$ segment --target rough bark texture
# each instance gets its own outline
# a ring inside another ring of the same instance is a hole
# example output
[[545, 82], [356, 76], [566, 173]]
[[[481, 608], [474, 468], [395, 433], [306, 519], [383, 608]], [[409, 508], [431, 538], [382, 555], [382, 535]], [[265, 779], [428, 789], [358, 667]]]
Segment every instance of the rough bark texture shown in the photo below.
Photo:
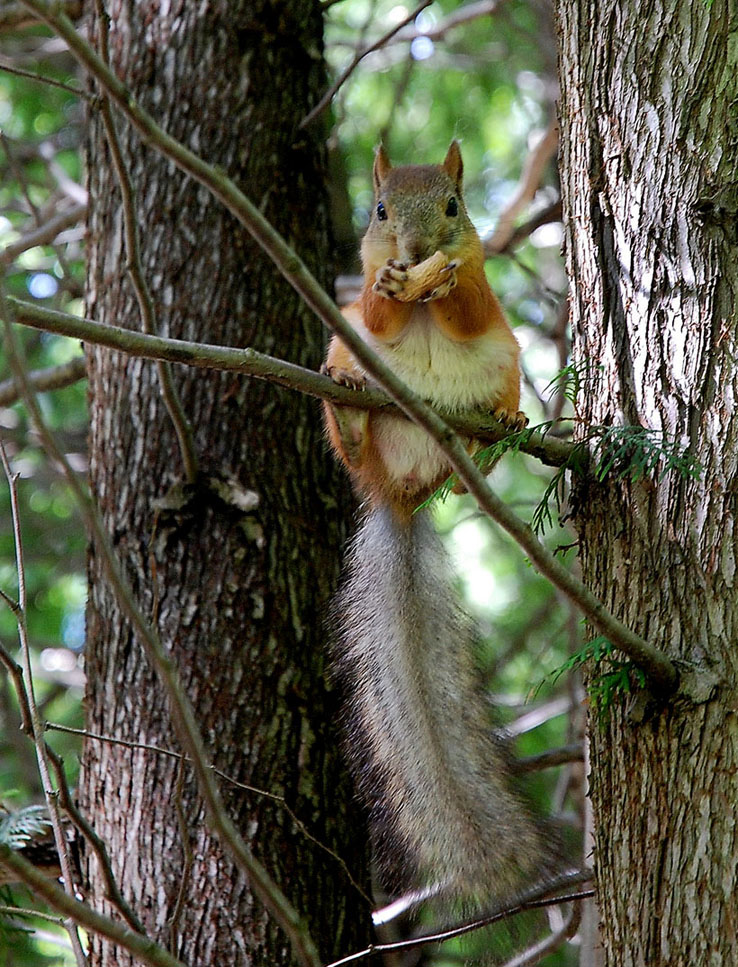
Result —
[[636, 425], [660, 430], [695, 454], [704, 468], [698, 481], [670, 472], [645, 479], [582, 486], [578, 518], [584, 578], [621, 619], [680, 662], [706, 664], [719, 680], [716, 688], [688, 698], [683, 694], [650, 710], [643, 721], [630, 714], [627, 697], [617, 702], [605, 724], [592, 723], [592, 793], [596, 831], [595, 858], [606, 961], [611, 967], [738, 964], [738, 837], [735, 819], [738, 724], [736, 717], [736, 469], [738, 442], [736, 350], [738, 130], [738, 42], [734, 4], [668, 0], [645, 4], [630, 0], [559, 0], [562, 53], [562, 165], [576, 361], [597, 363], [580, 396], [580, 415], [586, 423]]
[[[89, 351], [92, 486], [136, 594], [176, 659], [215, 764], [235, 779], [283, 797], [313, 835], [341, 856], [359, 880], [365, 868], [364, 820], [355, 813], [335, 734], [335, 695], [326, 682], [323, 616], [337, 577], [349, 506], [348, 490], [324, 450], [317, 404], [259, 381], [177, 368], [174, 376], [194, 429], [202, 474], [195, 488], [181, 490], [182, 465], [154, 366], [103, 350]], [[116, 0], [109, 4], [111, 61], [136, 98], [169, 132], [232, 175], [327, 285], [331, 274], [324, 159], [319, 127], [298, 133], [297, 124], [324, 89], [320, 12], [313, 0], [276, 2]], [[90, 740], [85, 747], [81, 791], [82, 805], [107, 843], [124, 893], [157, 941], [169, 943], [169, 922], [182, 884], [184, 903], [172, 950], [190, 964], [292, 964], [288, 943], [211, 837], [188, 770], [181, 798], [187, 829], [177, 825], [176, 762], [155, 753]], [[144, 269], [152, 289], [162, 335], [264, 350], [316, 369], [325, 339], [319, 324], [245, 233], [209, 194], [152, 152], [119, 120], [119, 131], [136, 190]], [[298, 829], [280, 803], [222, 782], [224, 801], [256, 854], [307, 921], [325, 959], [359, 945], [367, 910], [340, 863]], [[89, 730], [125, 740], [176, 748], [164, 695], [104, 580], [93, 549], [90, 562], [87, 657]], [[140, 327], [138, 308], [126, 272], [119, 198], [101, 123], [93, 111], [88, 163], [90, 199], [89, 315], [112, 324]], [[130, 956], [93, 939], [91, 964], [131, 965]], [[89, 862], [94, 904], [109, 910], [94, 861]], [[190, 843], [194, 865], [185, 872], [183, 839]]]

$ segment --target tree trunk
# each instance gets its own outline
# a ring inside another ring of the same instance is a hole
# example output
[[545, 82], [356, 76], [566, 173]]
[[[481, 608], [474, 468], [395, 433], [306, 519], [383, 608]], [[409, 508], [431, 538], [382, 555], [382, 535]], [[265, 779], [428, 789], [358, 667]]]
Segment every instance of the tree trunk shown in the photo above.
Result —
[[[621, 693], [604, 720], [592, 722], [592, 797], [595, 821], [595, 859], [606, 962], [610, 967], [738, 964], [736, 781], [738, 754], [735, 683], [738, 598], [735, 593], [737, 420], [733, 403], [738, 392], [736, 351], [738, 129], [735, 112], [738, 95], [735, 19], [730, 27], [729, 4], [668, 0], [646, 5], [630, 0], [559, 0], [561, 37], [563, 182], [575, 360], [592, 364], [581, 391], [578, 416], [587, 424], [635, 425], [662, 432], [695, 455], [703, 468], [698, 480], [672, 470], [619, 481], [614, 470], [603, 485], [590, 482], [580, 488], [578, 522], [584, 579], [621, 619], [680, 663], [682, 691], [665, 702], [642, 705]], [[690, 675], [695, 664], [715, 676], [716, 688]]]
[[[183, 466], [154, 365], [93, 348], [89, 358], [92, 487], [136, 594], [174, 657], [196, 712], [213, 762], [233, 779], [270, 793], [262, 796], [222, 780], [224, 803], [262, 863], [308, 922], [324, 958], [332, 958], [365, 941], [366, 906], [337, 857], [360, 881], [366, 877], [366, 840], [337, 748], [334, 693], [326, 683], [324, 623], [327, 602], [337, 582], [350, 505], [347, 488], [325, 452], [316, 403], [256, 380], [178, 368], [173, 375], [194, 430], [201, 471], [195, 486], [183, 486]], [[332, 276], [324, 156], [319, 124], [301, 133], [296, 126], [325, 88], [320, 11], [314, 0], [291, 0], [279, 4], [218, 0], [205, 4], [142, 0], [109, 4], [112, 67], [165, 129], [232, 175], [326, 285]], [[81, 802], [110, 849], [114, 874], [151, 935], [166, 944], [180, 889], [184, 900], [171, 948], [190, 964], [293, 964], [290, 946], [212, 837], [189, 769], [177, 793], [178, 762], [154, 751], [89, 740], [84, 749]], [[154, 296], [159, 333], [185, 339], [256, 348], [316, 369], [325, 343], [321, 326], [246, 234], [210, 195], [143, 145], [119, 118], [118, 129], [137, 195], [143, 266]], [[129, 742], [177, 749], [162, 690], [104, 578], [93, 548], [90, 556], [87, 658], [89, 731]], [[93, 110], [88, 157], [90, 204], [89, 316], [111, 324], [140, 328], [140, 315], [126, 271], [119, 193], [99, 117]], [[93, 937], [91, 965], [132, 965], [132, 957]], [[96, 862], [89, 860], [90, 896], [95, 905], [109, 911]], [[286, 807], [332, 852], [322, 849], [299, 828]]]

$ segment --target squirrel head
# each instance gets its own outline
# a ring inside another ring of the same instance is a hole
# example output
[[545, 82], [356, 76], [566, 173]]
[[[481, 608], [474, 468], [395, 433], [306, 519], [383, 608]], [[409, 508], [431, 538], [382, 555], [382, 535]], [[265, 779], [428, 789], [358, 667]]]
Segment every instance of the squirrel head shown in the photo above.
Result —
[[453, 140], [441, 165], [412, 165], [393, 168], [383, 145], [377, 150], [373, 171], [375, 202], [371, 220], [362, 244], [362, 252], [365, 268], [371, 270], [391, 259], [410, 265], [418, 264], [440, 249], [451, 259], [468, 247], [470, 237], [478, 238], [467, 212], [462, 193], [463, 162], [458, 142]]

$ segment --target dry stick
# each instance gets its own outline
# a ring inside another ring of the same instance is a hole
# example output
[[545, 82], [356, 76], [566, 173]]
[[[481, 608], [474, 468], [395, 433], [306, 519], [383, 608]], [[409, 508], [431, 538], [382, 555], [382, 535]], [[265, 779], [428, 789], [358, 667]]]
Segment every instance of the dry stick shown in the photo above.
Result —
[[[108, 97], [103, 92], [100, 99], [100, 111], [113, 163], [120, 187], [128, 271], [138, 302], [143, 332], [156, 335], [158, 329], [153, 299], [143, 271], [137, 222], [134, 187], [125, 161]], [[186, 478], [189, 483], [194, 483], [199, 469], [191, 425], [186, 415], [173, 380], [171, 365], [164, 361], [158, 361], [156, 365], [160, 382], [162, 398], [175, 430], [182, 458]], [[101, 0], [95, 0], [100, 33], [100, 48], [103, 61], [109, 66], [108, 31], [108, 18]]]
[[502, 967], [529, 967], [540, 962], [544, 957], [557, 949], [574, 936], [578, 930], [581, 922], [581, 902], [574, 902], [569, 916], [561, 928], [530, 947], [506, 962]]
[[[305, 824], [290, 807], [283, 796], [242, 782], [234, 778], [222, 770], [212, 765], [209, 767], [215, 775], [237, 788], [268, 799], [279, 804], [302, 834], [309, 840], [335, 860], [344, 872], [348, 880], [370, 907], [372, 900], [354, 878], [346, 862], [339, 854], [313, 835]], [[45, 729], [76, 735], [93, 740], [122, 746], [130, 749], [148, 751], [188, 763], [188, 757], [170, 749], [150, 744], [132, 741], [48, 722]], [[0, 648], [0, 660], [2, 660], [2, 652]]]
[[[56, 794], [52, 785], [44, 738], [44, 726], [35, 698], [29, 641], [27, 632], [26, 613], [27, 602], [26, 595], [25, 568], [17, 489], [18, 474], [13, 473], [9, 463], [4, 445], [0, 438], [0, 459], [8, 481], [19, 593], [18, 598], [18, 609], [15, 615], [21, 647], [25, 677], [23, 693], [27, 701], [31, 730], [44, 791], [44, 795], [52, 827], [66, 893], [73, 898], [75, 890], [67, 840], [64, 833]], [[87, 962], [74, 920], [66, 920], [65, 925], [78, 967], [85, 967]]]
[[[0, 663], [3, 664], [12, 678], [21, 711], [21, 730], [29, 736], [33, 735], [33, 726], [23, 678], [23, 669], [0, 644]], [[19, 606], [2, 591], [1, 596], [17, 616]]]
[[148, 937], [140, 934], [96, 911], [90, 906], [67, 894], [30, 863], [21, 857], [6, 844], [0, 844], [0, 865], [11, 871], [15, 878], [28, 886], [34, 894], [44, 899], [50, 906], [89, 931], [102, 935], [130, 952], [139, 960], [150, 967], [187, 967], [184, 963], [174, 957]]
[[58, 925], [63, 927], [64, 923], [63, 919], [57, 916], [28, 908], [1, 905], [0, 908], [0, 915], [26, 917], [38, 918]]
[[76, 828], [89, 842], [97, 858], [107, 891], [105, 898], [116, 907], [131, 928], [144, 935], [146, 929], [122, 895], [115, 879], [105, 843], [78, 809], [73, 801], [68, 784], [62, 758], [46, 743], [45, 747], [55, 773], [61, 804]]
[[432, 0], [423, 0], [420, 4], [407, 16], [394, 26], [377, 40], [357, 53], [347, 67], [341, 74], [318, 103], [303, 119], [297, 127], [303, 129], [326, 109], [336, 94], [364, 57], [383, 46], [405, 26], [416, 18], [425, 8], [429, 6]]
[[43, 76], [30, 71], [15, 67], [6, 63], [0, 62], [0, 71], [19, 76], [34, 81], [62, 89], [83, 99], [90, 100], [90, 95], [78, 88], [55, 79]]
[[181, 756], [177, 766], [177, 775], [175, 791], [175, 806], [183, 853], [183, 865], [180, 875], [180, 885], [173, 912], [168, 924], [169, 932], [169, 948], [176, 956], [179, 928], [181, 918], [190, 886], [190, 879], [193, 862], [193, 854], [186, 814], [184, 809], [183, 800], [184, 781], [186, 772], [185, 766], [186, 760]]
[[421, 37], [426, 37], [432, 40], [442, 39], [450, 30], [486, 16], [493, 16], [508, 0], [479, 0], [479, 2], [463, 4], [458, 7], [450, 14], [428, 28], [423, 30], [409, 28], [393, 39], [393, 42], [405, 42]]
[[[27, 303], [10, 296], [5, 296], [18, 322], [27, 326], [80, 339], [85, 342], [106, 346], [137, 357], [168, 360], [191, 366], [238, 372], [341, 405], [401, 412], [383, 392], [375, 390], [350, 390], [313, 371], [251, 349], [217, 346], [143, 334]], [[578, 451], [584, 460], [586, 454], [582, 445], [559, 439], [545, 432], [525, 430], [526, 439], [518, 448], [550, 466], [562, 466]], [[509, 435], [509, 428], [493, 419], [488, 412], [443, 415], [449, 424], [460, 432], [486, 441], [497, 442]]]
[[678, 684], [678, 672], [666, 655], [624, 625], [573, 575], [568, 572], [538, 540], [529, 525], [519, 518], [493, 493], [463, 444], [444, 421], [400, 380], [352, 328], [297, 255], [259, 211], [225, 174], [206, 162], [164, 131], [133, 99], [127, 88], [105, 65], [91, 46], [78, 35], [68, 17], [55, 16], [49, 0], [22, 0], [28, 7], [38, 13], [67, 43], [73, 55], [95, 76], [140, 133], [143, 139], [210, 190], [246, 228], [284, 276], [325, 324], [338, 335], [362, 366], [414, 422], [425, 429], [438, 444], [461, 480], [483, 509], [518, 542], [539, 571], [578, 605], [593, 626], [633, 660], [646, 674], [653, 689], [662, 692], [672, 692]]
[[[28, 373], [29, 382], [36, 391], [46, 391], [64, 388], [81, 380], [86, 376], [85, 362], [84, 357], [78, 356], [63, 364]], [[0, 406], [10, 406], [18, 400], [20, 395], [14, 379], [9, 379], [0, 383]]]
[[583, 742], [576, 742], [565, 746], [548, 750], [539, 754], [521, 758], [515, 761], [513, 765], [513, 771], [517, 774], [524, 774], [530, 772], [538, 771], [573, 762], [581, 762], [584, 758]]
[[517, 215], [534, 197], [539, 187], [546, 166], [555, 153], [558, 143], [558, 121], [553, 119], [536, 145], [527, 156], [515, 194], [501, 213], [494, 231], [491, 236], [482, 241], [486, 256], [497, 254], [508, 245], [514, 232], [514, 223]]
[[[6, 4], [4, 9], [0, 13], [0, 30], [14, 30], [36, 24], [39, 17], [29, 14], [29, 11], [21, 3]], [[67, 0], [64, 4], [66, 13], [73, 18], [81, 16], [83, 3], [79, 0]]]
[[0, 265], [10, 263], [23, 253], [34, 247], [49, 244], [63, 231], [84, 219], [87, 209], [87, 205], [77, 203], [20, 236], [20, 237], [6, 246], [0, 253]]
[[596, 890], [585, 890], [563, 896], [550, 896], [556, 891], [592, 880], [593, 874], [585, 869], [561, 875], [547, 885], [534, 887], [521, 896], [514, 906], [498, 909], [494, 912], [452, 928], [418, 936], [407, 940], [375, 944], [330, 963], [325, 967], [339, 967], [374, 954], [388, 954], [411, 949], [433, 943], [439, 943], [459, 937], [530, 910], [587, 899], [595, 895]]
[[237, 865], [247, 876], [253, 891], [289, 937], [296, 959], [305, 967], [319, 967], [319, 959], [316, 947], [298, 913], [251, 852], [223, 807], [219, 791], [208, 763], [203, 741], [190, 701], [184, 690], [175, 665], [165, 649], [156, 630], [151, 626], [136, 603], [132, 589], [124, 575], [96, 506], [83, 488], [44, 422], [36, 399], [28, 382], [12, 324], [7, 300], [0, 298], [0, 313], [3, 317], [9, 358], [30, 416], [48, 455], [59, 464], [76, 499], [91, 540], [100, 554], [108, 579], [120, 605], [157, 673], [168, 696], [171, 719], [179, 740], [190, 758], [213, 830], [227, 848]]

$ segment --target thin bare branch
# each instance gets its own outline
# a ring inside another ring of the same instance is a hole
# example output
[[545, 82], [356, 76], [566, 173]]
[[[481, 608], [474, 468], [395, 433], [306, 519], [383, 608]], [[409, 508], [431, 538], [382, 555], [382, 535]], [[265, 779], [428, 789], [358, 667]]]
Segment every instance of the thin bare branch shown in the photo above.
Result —
[[122, 895], [115, 879], [107, 850], [105, 844], [76, 806], [70, 793], [62, 758], [46, 743], [46, 751], [55, 774], [61, 805], [76, 828], [90, 844], [96, 856], [106, 887], [106, 899], [115, 906], [132, 929], [144, 935], [145, 929], [132, 909]]
[[545, 132], [526, 158], [516, 191], [500, 215], [495, 229], [491, 236], [483, 240], [484, 251], [487, 256], [498, 254], [507, 247], [515, 229], [515, 220], [518, 214], [531, 202], [539, 188], [545, 167], [554, 155], [558, 144], [558, 122], [554, 119], [549, 124]]
[[507, 907], [502, 906], [483, 916], [451, 928], [422, 935], [406, 940], [387, 943], [373, 944], [362, 950], [330, 963], [325, 967], [341, 967], [374, 954], [389, 954], [412, 949], [432, 943], [440, 943], [469, 933], [525, 912], [531, 910], [589, 898], [595, 894], [595, 890], [585, 890], [563, 896], [554, 895], [561, 891], [592, 880], [592, 871], [582, 870], [563, 874], [547, 884], [539, 884], [519, 896], [515, 904]]
[[[279, 804], [295, 825], [301, 834], [334, 859], [341, 868], [352, 886], [370, 906], [372, 901], [355, 879], [344, 859], [332, 849], [313, 835], [305, 824], [290, 807], [283, 796], [242, 782], [236, 779], [217, 767], [211, 765], [210, 769], [220, 778], [234, 787], [255, 795], [267, 798]], [[147, 751], [189, 763], [189, 759], [181, 753], [166, 748], [145, 743], [131, 741], [58, 724], [46, 722], [46, 729], [80, 736], [89, 739], [138, 750]]]
[[[21, 729], [29, 736], [33, 736], [33, 728], [30, 708], [23, 678], [23, 670], [1, 644], [0, 646], [0, 663], [4, 665], [12, 679], [18, 700], [21, 713]], [[3, 592], [3, 599], [10, 604], [11, 599]], [[15, 607], [11, 609], [17, 614], [20, 607], [15, 602]]]
[[506, 962], [502, 967], [532, 967], [549, 954], [556, 950], [575, 935], [581, 922], [581, 900], [573, 902], [572, 910], [561, 928]]
[[420, 37], [426, 37], [434, 41], [442, 39], [452, 30], [481, 18], [493, 16], [509, 0], [477, 0], [479, 1], [461, 5], [440, 20], [434, 25], [422, 30], [415, 27], [407, 27], [394, 38], [394, 42], [410, 41]]
[[568, 745], [546, 751], [537, 755], [533, 755], [516, 760], [514, 764], [514, 770], [516, 774], [538, 771], [573, 762], [582, 762], [585, 757], [582, 742], [576, 742]]
[[84, 220], [87, 209], [86, 204], [75, 204], [50, 218], [44, 223], [30, 230], [6, 246], [0, 253], [0, 266], [8, 265], [23, 253], [37, 246], [51, 244], [60, 233]]
[[[121, 194], [125, 243], [128, 261], [127, 268], [138, 303], [143, 333], [155, 335], [158, 329], [153, 299], [142, 266], [135, 200], [135, 191], [123, 154], [109, 100], [103, 89], [100, 99], [100, 112]], [[160, 384], [162, 397], [176, 433], [186, 478], [189, 483], [194, 483], [198, 472], [198, 460], [195, 449], [192, 428], [174, 383], [171, 366], [168, 362], [160, 360], [156, 363]], [[102, 0], [95, 0], [100, 38], [100, 48], [103, 61], [109, 66], [108, 35], [108, 19]]]
[[336, 94], [364, 57], [383, 46], [405, 26], [416, 18], [422, 10], [429, 6], [432, 0], [423, 0], [412, 12], [374, 42], [366, 47], [356, 54], [350, 63], [312, 110], [303, 119], [298, 126], [301, 130], [320, 115], [328, 106]]
[[[37, 392], [49, 391], [67, 387], [85, 378], [86, 374], [84, 357], [78, 356], [63, 364], [56, 366], [29, 372], [28, 377], [30, 383]], [[0, 406], [10, 406], [18, 400], [20, 395], [14, 379], [9, 379], [0, 383]]]
[[[57, 799], [52, 785], [44, 736], [44, 724], [36, 700], [33, 683], [32, 664], [26, 620], [26, 608], [27, 604], [24, 555], [17, 486], [18, 475], [12, 471], [2, 439], [0, 439], [0, 461], [6, 476], [10, 492], [11, 513], [18, 585], [18, 609], [15, 614], [23, 661], [24, 681], [14, 676], [14, 683], [23, 685], [18, 695], [20, 705], [26, 704], [29, 713], [32, 736], [36, 751], [37, 760], [63, 878], [65, 892], [72, 898], [76, 894], [67, 839], [63, 827]], [[73, 920], [66, 920], [65, 925], [78, 967], [85, 967], [87, 960], [83, 950], [76, 925]]]
[[34, 894], [44, 899], [51, 907], [64, 915], [67, 919], [79, 924], [87, 930], [105, 937], [133, 954], [144, 964], [154, 967], [186, 967], [186, 965], [152, 940], [97, 912], [90, 906], [67, 894], [30, 863], [22, 858], [6, 844], [0, 844], [0, 864], [10, 871], [15, 879], [26, 884]]
[[[22, 4], [17, 3], [6, 3], [0, 13], [0, 31], [14, 30], [37, 24], [40, 18], [31, 12]], [[71, 19], [76, 19], [81, 16], [83, 5], [82, 0], [60, 0], [60, 6]]]
[[66, 91], [86, 100], [90, 100], [90, 95], [81, 89], [58, 80], [31, 72], [0, 61], [0, 71], [22, 77], [30, 80], [36, 82], [55, 87]]

